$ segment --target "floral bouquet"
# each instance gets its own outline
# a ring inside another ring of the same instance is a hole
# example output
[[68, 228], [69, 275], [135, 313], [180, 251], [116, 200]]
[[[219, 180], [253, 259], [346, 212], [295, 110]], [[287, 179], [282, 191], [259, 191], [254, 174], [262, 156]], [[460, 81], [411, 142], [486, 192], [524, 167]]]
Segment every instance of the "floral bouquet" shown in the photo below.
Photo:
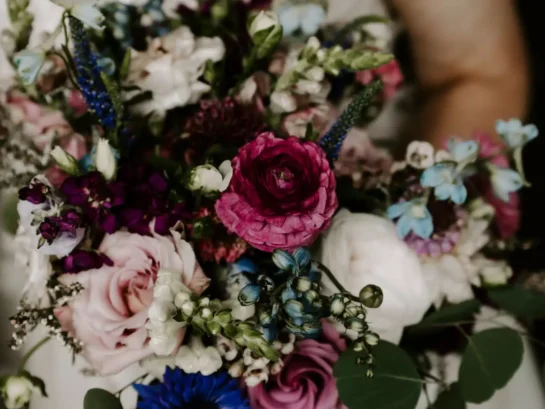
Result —
[[[388, 21], [378, 16], [363, 16], [342, 27], [327, 24], [324, 1], [196, 0], [151, 0], [95, 3], [89, 0], [50, 0], [63, 9], [58, 28], [36, 47], [27, 48], [33, 20], [26, 0], [7, 0], [13, 27], [4, 32], [4, 48], [18, 74], [0, 87], [1, 187], [17, 191], [16, 257], [26, 273], [26, 284], [17, 310], [11, 319], [14, 329], [10, 347], [19, 350], [30, 332], [43, 326], [50, 335], [28, 351], [18, 372], [0, 378], [0, 391], [7, 409], [28, 407], [34, 394], [45, 393], [44, 374], [28, 373], [24, 362], [51, 338], [87, 361], [89, 378], [135, 370], [140, 375], [121, 391], [90, 389], [82, 403], [84, 408], [122, 408], [120, 396], [136, 391], [133, 407], [144, 409], [208, 408], [245, 409], [415, 408], [421, 395], [436, 402], [436, 407], [485, 401], [506, 384], [522, 362], [523, 346], [518, 329], [506, 328], [472, 331], [484, 314], [483, 305], [498, 306], [530, 322], [543, 316], [544, 295], [518, 283], [506, 259], [518, 243], [513, 238], [519, 223], [517, 192], [525, 183], [520, 157], [523, 145], [538, 135], [536, 127], [514, 120], [498, 122], [497, 129], [505, 144], [483, 134], [468, 142], [451, 138], [440, 151], [425, 142], [411, 142], [403, 162], [396, 162], [369, 141], [362, 130], [403, 83], [399, 67], [373, 28]], [[462, 353], [458, 382], [449, 383], [435, 374], [431, 353]], [[509, 169], [511, 154], [517, 170]]]

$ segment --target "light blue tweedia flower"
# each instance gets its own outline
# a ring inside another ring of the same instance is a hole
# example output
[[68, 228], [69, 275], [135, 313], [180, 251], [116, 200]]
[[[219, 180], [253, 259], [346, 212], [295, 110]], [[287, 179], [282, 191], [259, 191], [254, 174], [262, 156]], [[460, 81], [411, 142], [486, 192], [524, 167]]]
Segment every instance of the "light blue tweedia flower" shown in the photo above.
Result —
[[427, 208], [424, 200], [420, 198], [409, 201], [398, 203], [393, 205], [388, 208], [387, 213], [388, 218], [392, 220], [398, 219], [397, 222], [397, 233], [400, 238], [405, 238], [411, 231], [417, 236], [423, 239], [429, 239], [433, 232], [434, 228], [431, 214]]
[[314, 3], [300, 4], [289, 2], [281, 6], [276, 9], [280, 22], [283, 28], [284, 36], [289, 36], [294, 34], [300, 29], [305, 36], [311, 36], [316, 34], [326, 17], [326, 11], [322, 5]]
[[434, 193], [437, 199], [442, 200], [451, 200], [457, 204], [463, 204], [467, 198], [467, 190], [463, 182], [463, 172], [466, 167], [477, 159], [479, 151], [479, 146], [477, 142], [473, 141], [459, 141], [449, 140], [447, 148], [451, 157], [451, 161], [439, 163], [425, 170], [422, 175], [420, 181], [422, 186], [434, 188]]
[[493, 190], [496, 196], [505, 202], [509, 202], [510, 198], [510, 193], [515, 192], [522, 188], [524, 182], [520, 174], [517, 172], [511, 169], [499, 167], [490, 163], [485, 164], [490, 172], [490, 179]]
[[502, 136], [507, 145], [511, 148], [516, 148], [521, 147], [537, 137], [539, 134], [538, 128], [533, 124], [523, 125], [519, 119], [511, 119], [507, 121], [498, 120], [496, 124], [496, 130], [498, 134]]
[[187, 374], [178, 368], [172, 369], [167, 366], [161, 383], [150, 385], [133, 384], [139, 396], [138, 409], [190, 409], [197, 408], [204, 409], [208, 408], [221, 409], [251, 409], [248, 400], [245, 396], [243, 389], [239, 386], [239, 382], [223, 371], [217, 372], [209, 376], [204, 376], [199, 373], [193, 374]]

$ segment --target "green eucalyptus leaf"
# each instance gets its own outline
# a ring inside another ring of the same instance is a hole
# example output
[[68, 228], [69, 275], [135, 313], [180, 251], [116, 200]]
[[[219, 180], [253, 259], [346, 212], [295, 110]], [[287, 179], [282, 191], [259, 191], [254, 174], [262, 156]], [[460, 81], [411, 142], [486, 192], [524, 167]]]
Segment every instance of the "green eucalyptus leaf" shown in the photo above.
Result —
[[476, 403], [481, 403], [490, 399], [496, 391], [504, 388], [521, 364], [524, 350], [522, 339], [518, 333], [510, 329], [504, 328], [495, 328], [476, 333], [468, 339], [468, 344], [464, 353], [459, 372], [459, 380], [461, 392], [465, 401]]
[[84, 400], [84, 409], [123, 409], [122, 405], [120, 401], [116, 396], [109, 392], [105, 390], [96, 388], [97, 389], [90, 389], [86, 394]]
[[374, 369], [374, 377], [370, 378], [366, 376], [366, 367], [356, 363], [357, 358], [362, 355], [350, 350], [343, 353], [335, 365], [334, 372], [341, 401], [350, 409], [414, 409], [418, 401], [423, 383], [411, 358], [404, 350], [393, 344], [382, 341], [373, 349], [377, 365]]
[[15, 193], [4, 200], [2, 204], [2, 219], [3, 226], [9, 233], [14, 234], [16, 233], [18, 226], [19, 218], [17, 208], [18, 200], [18, 194]]
[[489, 298], [500, 307], [515, 316], [531, 320], [540, 319], [545, 318], [545, 294], [524, 287], [520, 285], [514, 285], [491, 289], [488, 292]]
[[438, 310], [425, 317], [420, 324], [450, 323], [472, 319], [474, 314], [478, 312], [480, 308], [480, 301], [473, 299], [457, 304], [449, 305]]
[[460, 385], [457, 383], [453, 383], [455, 384], [450, 385], [449, 389], [442, 392], [438, 397], [436, 401], [429, 409], [466, 409], [466, 403], [463, 399], [461, 394]]

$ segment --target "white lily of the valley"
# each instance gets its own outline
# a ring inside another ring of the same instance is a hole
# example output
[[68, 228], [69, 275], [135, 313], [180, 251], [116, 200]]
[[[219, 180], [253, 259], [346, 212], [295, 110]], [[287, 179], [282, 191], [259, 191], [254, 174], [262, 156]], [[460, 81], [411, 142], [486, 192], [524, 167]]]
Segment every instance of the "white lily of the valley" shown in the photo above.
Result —
[[115, 157], [115, 153], [109, 144], [108, 140], [101, 138], [97, 144], [95, 159], [95, 166], [97, 170], [104, 176], [106, 180], [111, 181], [115, 178], [116, 173], [117, 169], [117, 161]]
[[105, 19], [104, 15], [100, 11], [97, 7], [97, 0], [51, 0], [51, 2], [64, 8], [74, 17], [90, 27], [97, 30], [102, 30], [103, 26], [102, 25]]

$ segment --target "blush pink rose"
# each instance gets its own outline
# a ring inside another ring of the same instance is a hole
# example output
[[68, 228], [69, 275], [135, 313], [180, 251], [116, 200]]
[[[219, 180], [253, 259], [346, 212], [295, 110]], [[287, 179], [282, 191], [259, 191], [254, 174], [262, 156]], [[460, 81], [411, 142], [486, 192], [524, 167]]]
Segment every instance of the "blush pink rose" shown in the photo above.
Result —
[[340, 402], [335, 379], [333, 375], [333, 367], [339, 356], [346, 348], [346, 344], [332, 325], [325, 323], [323, 327], [323, 341], [309, 340], [304, 340], [297, 343], [295, 352], [284, 359], [284, 365], [280, 374], [273, 378], [266, 384], [261, 384], [248, 390], [249, 400], [253, 409], [342, 409], [346, 407]]
[[397, 60], [392, 60], [391, 62], [380, 67], [372, 70], [361, 71], [356, 74], [356, 80], [364, 85], [369, 85], [374, 79], [379, 79], [384, 83], [383, 98], [387, 100], [392, 98], [403, 84], [404, 78]]
[[[82, 135], [75, 133], [60, 111], [55, 111], [34, 102], [24, 95], [17, 92], [13, 92], [8, 95], [7, 102], [12, 118], [17, 122], [23, 124], [25, 130], [37, 148], [43, 150], [52, 143], [54, 139], [59, 146], [78, 160], [87, 154], [87, 146], [85, 138]], [[46, 175], [53, 185], [57, 187], [61, 185], [67, 175], [56, 166], [54, 166], [46, 171]]]
[[[510, 198], [509, 202], [505, 202], [497, 197], [494, 193], [489, 181], [485, 183], [477, 183], [484, 195], [484, 200], [494, 207], [496, 214], [496, 227], [501, 238], [506, 239], [514, 236], [517, 232], [520, 226], [521, 217], [519, 208], [520, 204], [518, 193], [514, 192], [510, 194]], [[498, 154], [505, 147], [500, 143], [495, 141], [486, 133], [479, 132], [474, 134], [475, 139], [480, 145], [480, 157], [485, 158], [489, 158], [493, 157], [490, 162], [498, 167], [509, 168], [509, 160], [504, 154]]]
[[[179, 234], [174, 232], [171, 238], [160, 236], [151, 237], [125, 232], [118, 232], [105, 237], [98, 250], [113, 261], [113, 266], [105, 265], [101, 268], [85, 271], [75, 275], [66, 274], [61, 277], [62, 283], [80, 282], [85, 289], [68, 305], [55, 312], [63, 328], [83, 343], [83, 355], [100, 375], [116, 374], [131, 364], [153, 354], [149, 344], [148, 332], [145, 325], [148, 320], [148, 311], [153, 299], [153, 286], [160, 268], [168, 269], [179, 274], [180, 281], [197, 294], [201, 294], [207, 287], [209, 280], [204, 274], [189, 243], [181, 239]], [[184, 333], [182, 329], [179, 334], [181, 343]]]
[[263, 133], [255, 140], [243, 146], [232, 162], [233, 176], [228, 190], [223, 193], [215, 206], [218, 217], [227, 228], [254, 247], [264, 251], [271, 252], [277, 248], [291, 251], [299, 247], [310, 245], [329, 224], [338, 204], [335, 190], [336, 184], [334, 174], [322, 149], [314, 142], [302, 141], [295, 137], [284, 139], [276, 138], [273, 133]]

